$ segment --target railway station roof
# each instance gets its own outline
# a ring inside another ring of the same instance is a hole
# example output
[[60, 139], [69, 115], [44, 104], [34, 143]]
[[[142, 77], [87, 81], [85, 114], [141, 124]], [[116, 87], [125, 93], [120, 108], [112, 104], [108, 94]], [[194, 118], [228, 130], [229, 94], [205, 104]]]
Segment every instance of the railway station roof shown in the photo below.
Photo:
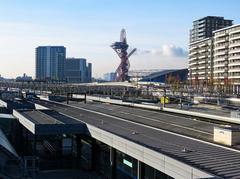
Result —
[[21, 124], [31, 132], [36, 135], [52, 135], [63, 134], [84, 133], [86, 128], [84, 124], [71, 118], [64, 115], [53, 110], [50, 110], [46, 109], [44, 110], [15, 110], [13, 111], [13, 115], [18, 119]]

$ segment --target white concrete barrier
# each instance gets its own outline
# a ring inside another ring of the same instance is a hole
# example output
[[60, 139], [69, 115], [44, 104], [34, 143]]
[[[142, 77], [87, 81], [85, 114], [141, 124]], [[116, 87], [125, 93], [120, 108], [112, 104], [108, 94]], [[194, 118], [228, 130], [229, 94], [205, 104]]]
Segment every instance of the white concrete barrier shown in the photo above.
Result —
[[239, 120], [235, 118], [221, 116], [209, 114], [197, 112], [184, 110], [169, 108], [163, 107], [165, 108], [163, 108], [159, 106], [149, 105], [141, 104], [137, 104], [128, 102], [124, 102], [121, 100], [107, 98], [92, 96], [87, 96], [87, 100], [99, 101], [100, 102], [114, 104], [134, 107], [146, 109], [159, 110], [174, 113], [178, 114], [182, 114], [191, 116], [204, 118], [214, 120], [220, 121], [233, 123], [236, 124], [240, 124], [240, 120]]
[[196, 112], [183, 110], [170, 108], [164, 108], [161, 110], [168, 112], [176, 113], [181, 114], [192, 116], [205, 118], [219, 121], [228, 122], [238, 124], [240, 124], [240, 120], [238, 120], [234, 118], [220, 116], [209, 114]]

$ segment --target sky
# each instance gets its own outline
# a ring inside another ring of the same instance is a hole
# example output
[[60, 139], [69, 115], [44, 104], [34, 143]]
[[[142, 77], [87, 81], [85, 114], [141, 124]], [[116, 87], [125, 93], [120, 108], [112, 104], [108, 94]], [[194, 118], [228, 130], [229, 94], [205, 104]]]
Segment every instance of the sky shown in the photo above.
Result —
[[35, 47], [43, 45], [62, 45], [66, 47], [67, 57], [81, 57], [86, 59], [93, 64], [93, 77], [102, 77], [105, 72], [114, 72], [121, 61], [110, 47], [113, 42], [119, 41], [121, 28], [126, 28], [127, 38], [130, 49], [137, 48], [137, 52], [130, 59], [130, 70], [141, 69], [153, 69], [182, 68], [187, 67], [187, 53], [189, 38], [189, 31], [192, 25], [192, 21], [210, 15], [222, 16], [228, 19], [233, 19], [235, 24], [240, 23], [239, 16], [239, 12], [240, 0], [40, 0], [36, 1], [30, 0], [0, 0], [0, 74], [4, 77], [11, 78], [25, 74], [35, 77]]

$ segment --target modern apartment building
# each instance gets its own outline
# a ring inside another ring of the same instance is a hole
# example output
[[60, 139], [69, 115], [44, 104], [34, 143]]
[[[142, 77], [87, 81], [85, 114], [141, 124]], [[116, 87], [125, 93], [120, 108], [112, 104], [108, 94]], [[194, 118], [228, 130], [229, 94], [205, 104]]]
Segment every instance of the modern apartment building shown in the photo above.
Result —
[[213, 61], [214, 65], [213, 71], [214, 77], [214, 84], [218, 86], [228, 86], [233, 92], [238, 93], [240, 92], [240, 25], [236, 25], [218, 30], [213, 32], [214, 36], [214, 57]]
[[222, 17], [214, 16], [208, 16], [197, 20], [193, 22], [193, 26], [191, 30], [190, 31], [190, 43], [191, 43], [210, 37], [212, 37], [213, 34], [211, 33], [215, 30], [216, 30], [229, 26], [231, 26], [233, 21], [231, 20], [226, 20]]
[[240, 94], [240, 24], [227, 27], [214, 31], [213, 32], [213, 37], [194, 42], [190, 44], [189, 49], [189, 80], [194, 87], [199, 86], [203, 87], [207, 85], [212, 85], [215, 89], [219, 89], [227, 91], [231, 91], [236, 94]]
[[36, 67], [35, 71], [36, 79], [39, 80], [52, 80], [63, 81], [64, 79], [64, 63], [66, 56], [66, 48], [63, 46], [40, 46], [36, 48]]
[[65, 61], [65, 68], [64, 75], [65, 81], [72, 83], [86, 83], [91, 82], [92, 76], [92, 64], [90, 63], [88, 63], [88, 66], [86, 62], [87, 60], [83, 58], [67, 58]]
[[213, 42], [212, 38], [205, 38], [205, 39], [195, 42], [191, 43], [189, 47], [189, 68], [188, 66], [189, 72], [189, 79], [191, 84], [195, 86], [206, 86], [211, 85], [212, 81], [212, 76], [213, 56]]

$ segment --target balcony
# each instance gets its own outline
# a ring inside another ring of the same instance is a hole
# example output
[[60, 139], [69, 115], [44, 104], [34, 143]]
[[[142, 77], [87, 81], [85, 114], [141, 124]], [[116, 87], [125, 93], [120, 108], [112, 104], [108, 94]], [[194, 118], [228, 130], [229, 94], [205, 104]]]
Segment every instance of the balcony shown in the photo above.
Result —
[[[201, 21], [203, 22], [199, 22], [198, 29], [201, 28], [205, 29], [203, 27], [207, 26], [205, 25], [205, 21]], [[200, 31], [201, 33], [201, 30]]]
[[198, 58], [200, 59], [207, 58], [209, 56], [207, 55], [200, 55]]
[[229, 75], [228, 78], [231, 79], [239, 79], [240, 77], [240, 75], [234, 76]]
[[208, 78], [205, 76], [201, 76], [197, 78], [200, 80], [204, 80]]
[[205, 32], [200, 32], [202, 33], [198, 33], [198, 37], [199, 39], [203, 39], [205, 34]]
[[214, 68], [219, 67], [224, 67], [225, 65], [225, 63], [220, 63], [222, 64], [214, 64], [213, 68], [214, 66]]
[[224, 79], [224, 76], [215, 76], [212, 78], [217, 79]]
[[190, 55], [189, 60], [192, 61], [197, 59], [197, 57], [191, 57]]
[[199, 63], [197, 62], [189, 62], [189, 66], [197, 65]]
[[199, 75], [207, 73], [204, 71], [206, 70], [202, 71], [198, 71], [198, 73]]
[[229, 48], [240, 46], [240, 41], [237, 42], [229, 44]]
[[204, 44], [200, 44], [199, 47], [204, 47], [208, 45], [208, 43], [202, 43]]
[[223, 69], [218, 69], [213, 71], [214, 75], [216, 73], [224, 73], [226, 71]]
[[200, 33], [204, 32], [205, 29], [201, 27], [205, 27], [203, 26], [198, 26], [199, 28], [198, 29], [198, 33]]
[[229, 40], [225, 39], [214, 39], [214, 44], [222, 43], [223, 42], [227, 42]]
[[228, 72], [240, 72], [240, 68], [235, 68], [233, 69], [229, 69]]
[[221, 37], [223, 37], [228, 35], [224, 30], [223, 32], [219, 32], [214, 34], [214, 35], [216, 38]]
[[236, 55], [234, 56], [230, 56], [229, 59], [230, 60], [240, 59], [240, 55]]
[[236, 35], [235, 36], [231, 36], [230, 35], [229, 40], [235, 40], [240, 39], [240, 35]]
[[205, 49], [201, 49], [203, 50], [199, 50], [199, 53], [207, 52], [209, 50]]
[[189, 52], [189, 56], [195, 55], [199, 53], [196, 51], [192, 51], [194, 52]]
[[199, 66], [198, 68], [199, 70], [206, 69], [206, 68], [205, 64], [204, 66]]
[[207, 62], [204, 60], [200, 60], [202, 61], [198, 61], [198, 63], [199, 65], [204, 64]]
[[240, 62], [229, 62], [228, 66], [239, 66], [240, 64]]
[[198, 69], [197, 67], [190, 67], [188, 68], [194, 71]]
[[237, 29], [230, 32], [228, 33], [231, 34], [240, 33], [240, 28]]
[[222, 46], [218, 46], [214, 48], [214, 50], [227, 49], [229, 47], [226, 45], [220, 45]]
[[189, 51], [194, 50], [198, 48], [198, 46], [190, 46]]
[[228, 53], [228, 51], [224, 50], [222, 51], [213, 51], [215, 52], [214, 55], [215, 56], [223, 55], [227, 55]]
[[217, 62], [229, 60], [225, 57], [214, 57], [214, 60], [212, 61]]
[[240, 53], [240, 48], [236, 49], [234, 49], [229, 51], [229, 54], [236, 53]]

